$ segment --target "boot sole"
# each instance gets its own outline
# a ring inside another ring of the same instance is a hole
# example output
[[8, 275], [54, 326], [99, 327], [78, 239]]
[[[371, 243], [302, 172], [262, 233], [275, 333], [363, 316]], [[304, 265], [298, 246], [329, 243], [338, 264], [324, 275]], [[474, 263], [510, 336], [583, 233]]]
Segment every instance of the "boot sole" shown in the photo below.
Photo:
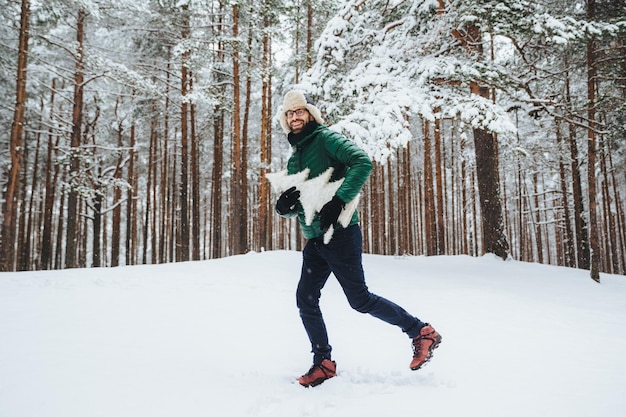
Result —
[[301, 384], [302, 386], [307, 388], [310, 387], [315, 387], [320, 385], [325, 381], [333, 377], [335, 375], [328, 377], [322, 377], [317, 379], [313, 381], [308, 384]]

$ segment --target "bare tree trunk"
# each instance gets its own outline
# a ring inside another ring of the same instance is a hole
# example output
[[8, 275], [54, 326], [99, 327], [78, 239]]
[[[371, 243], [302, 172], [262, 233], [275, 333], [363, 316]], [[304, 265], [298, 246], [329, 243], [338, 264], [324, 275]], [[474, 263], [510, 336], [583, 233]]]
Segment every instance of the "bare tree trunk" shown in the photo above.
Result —
[[[270, 65], [270, 39], [268, 31], [264, 29], [263, 33], [262, 84], [262, 98], [260, 146], [261, 159], [259, 199], [259, 241], [262, 247], [268, 250], [271, 249], [272, 234], [271, 219], [270, 213], [269, 184], [265, 176], [271, 161], [271, 138], [269, 129], [271, 122], [271, 113], [270, 106], [271, 98], [270, 75], [271, 66]], [[271, 26], [269, 16], [264, 16], [264, 28], [267, 29]]]
[[[176, 236], [178, 224], [176, 215], [177, 205], [175, 196], [177, 193], [177, 175], [170, 175], [168, 178], [170, 183], [168, 188], [167, 201], [169, 202], [168, 206], [168, 212], [166, 217], [167, 221], [167, 259], [172, 262], [175, 261], [176, 251]], [[177, 154], [174, 144], [174, 150], [172, 153], [172, 161], [170, 161], [170, 165], [169, 172], [171, 173], [175, 172], [178, 163]]]
[[221, 254], [222, 226], [222, 189], [223, 167], [223, 113], [219, 104], [214, 107], [214, 121], [213, 119], [214, 131], [213, 164], [212, 179], [212, 198], [211, 202], [212, 212], [212, 223], [211, 221], [212, 238], [211, 242], [212, 248], [211, 258], [219, 258]]
[[135, 124], [133, 123], [130, 128], [129, 147], [130, 148], [129, 163], [127, 175], [127, 179], [130, 186], [127, 192], [126, 213], [126, 239], [125, 243], [126, 255], [125, 257], [126, 265], [131, 265], [135, 264], [136, 256], [137, 228], [137, 183], [135, 180], [135, 164], [137, 156], [135, 150]]
[[468, 214], [469, 203], [467, 193], [467, 186], [468, 182], [467, 175], [467, 161], [465, 157], [465, 145], [466, 143], [464, 138], [462, 138], [460, 144], [459, 152], [461, 156], [461, 171], [460, 175], [461, 195], [461, 214], [462, 218], [461, 231], [462, 240], [461, 245], [461, 253], [465, 254], [469, 254], [469, 249], [470, 245], [469, 241], [468, 220]]
[[[268, 162], [271, 163], [273, 154], [272, 145], [272, 138], [273, 134], [272, 131], [273, 121], [271, 115], [273, 115], [273, 104], [271, 91], [273, 91], [273, 77], [271, 69], [273, 68], [273, 51], [272, 46], [273, 42], [271, 32], [270, 32], [268, 47], [268, 67], [269, 71], [267, 75], [268, 98], [267, 107], [269, 117], [267, 121], [267, 150]], [[274, 220], [276, 217], [268, 214], [267, 218], [268, 220], [268, 235], [269, 239], [267, 247], [268, 250], [273, 250], [275, 246], [273, 242], [274, 230]], [[267, 208], [269, 213], [273, 213], [273, 204], [270, 198], [270, 189], [269, 184], [266, 180], [267, 198], [268, 205]]]
[[[110, 266], [114, 267], [119, 266], [121, 242], [121, 212], [122, 208], [121, 204], [122, 196], [122, 192], [121, 188], [116, 186], [113, 191], [113, 208], [111, 230], [111, 255]], [[124, 158], [121, 149], [123, 146], [123, 123], [120, 121], [117, 128], [118, 142], [118, 149], [119, 147], [117, 162], [113, 177], [120, 182], [122, 178], [122, 166]], [[116, 102], [115, 112], [117, 117], [117, 110], [119, 103], [119, 98]]]
[[[437, 234], [436, 243], [436, 255], [442, 255], [445, 253], [445, 234], [444, 211], [444, 204], [443, 173], [442, 145], [441, 134], [441, 120], [437, 117], [434, 122], [434, 141], [435, 161], [436, 203], [436, 230]], [[435, 109], [435, 113], [439, 113], [441, 109]]]
[[[191, 254], [191, 260], [201, 260], [200, 251], [200, 227], [201, 223], [200, 208], [201, 201], [200, 192], [201, 185], [199, 151], [198, 137], [196, 131], [196, 105], [192, 103], [190, 111], [191, 137], [191, 189], [192, 197], [191, 201], [192, 207]], [[193, 81], [193, 74], [190, 79]], [[193, 88], [193, 84], [190, 86]]]
[[410, 203], [410, 159], [408, 158], [409, 148], [407, 143], [407, 147], [403, 149], [398, 149], [397, 154], [398, 163], [396, 165], [398, 180], [398, 197], [397, 210], [399, 235], [398, 254], [403, 255], [412, 253], [410, 246], [411, 233], [409, 216], [411, 208]]
[[313, 21], [314, 11], [311, 0], [307, 0], [307, 32], [306, 47], [307, 65], [307, 69], [311, 68], [313, 56], [312, 52], [313, 46]]
[[[599, 268], [600, 262], [600, 253], [597, 216], [597, 183], [595, 171], [596, 165], [596, 138], [595, 134], [596, 128], [595, 98], [597, 70], [596, 66], [595, 47], [594, 37], [591, 37], [587, 43], [587, 97], [588, 103], [587, 114], [589, 126], [588, 131], [588, 167], [587, 172], [588, 188], [589, 210], [589, 232], [590, 254], [590, 276], [595, 282], [600, 282]], [[587, 15], [588, 21], [592, 21], [595, 17], [595, 0], [587, 0]]]
[[[177, 237], [177, 254], [176, 259], [179, 261], [189, 261], [189, 243], [190, 239], [189, 230], [188, 194], [189, 186], [189, 175], [188, 171], [189, 163], [189, 139], [188, 126], [189, 110], [188, 95], [191, 93], [190, 88], [190, 77], [188, 67], [188, 63], [190, 56], [190, 52], [188, 48], [182, 53], [181, 72], [181, 96], [182, 100], [181, 109], [181, 163], [179, 199], [180, 208], [179, 212], [180, 218], [180, 228]], [[182, 39], [184, 43], [190, 36], [189, 7], [186, 3], [181, 7], [183, 20], [182, 27]]]
[[415, 180], [414, 182], [416, 185], [415, 189], [413, 210], [415, 213], [414, 217], [415, 221], [414, 235], [416, 238], [416, 254], [422, 255], [426, 253], [424, 232], [425, 228], [424, 224], [425, 220], [424, 210], [425, 212], [423, 185], [423, 181], [421, 173], [419, 171], [415, 173]]
[[[233, 129], [232, 140], [233, 144], [231, 186], [231, 203], [230, 207], [232, 227], [231, 227], [233, 247], [232, 248], [232, 254], [238, 254], [245, 253], [247, 249], [247, 216], [246, 203], [247, 191], [243, 186], [243, 179], [246, 175], [244, 169], [244, 162], [245, 156], [243, 152], [241, 127], [240, 80], [239, 45], [235, 45], [233, 52]], [[234, 3], [232, 13], [233, 20], [232, 35], [235, 40], [239, 37], [239, 9], [237, 4]]]
[[[474, 129], [474, 137], [476, 153], [476, 164], [481, 213], [482, 222], [483, 248], [484, 252], [495, 254], [503, 259], [508, 257], [509, 246], [504, 231], [501, 202], [499, 192], [499, 171], [497, 167], [497, 152], [494, 134], [478, 129]], [[489, 95], [487, 89], [476, 86], [481, 96]]]
[[[493, 253], [505, 260], [508, 256], [509, 244], [504, 232], [503, 216], [500, 195], [498, 162], [497, 143], [494, 134], [482, 129], [473, 128], [476, 157], [476, 171], [480, 202], [482, 225], [483, 250], [488, 253]], [[482, 37], [479, 26], [471, 25], [462, 32], [454, 30], [453, 35], [469, 52], [479, 56], [483, 56]], [[491, 98], [488, 88], [479, 85], [475, 82], [470, 82], [471, 93], [487, 99]]]
[[[142, 256], [142, 264], [148, 264], [148, 250], [150, 243], [153, 239], [150, 239], [150, 220], [151, 216], [154, 216], [152, 207], [153, 197], [152, 199], [153, 191], [154, 171], [152, 168], [156, 161], [157, 156], [155, 155], [156, 149], [156, 115], [154, 115], [150, 123], [150, 130], [148, 154], [148, 175], [146, 189], [145, 205], [144, 212], [143, 231], [142, 235], [143, 239]], [[151, 261], [155, 263], [155, 254], [151, 252]]]
[[[52, 242], [53, 226], [53, 213], [59, 170], [59, 164], [53, 164], [54, 153], [54, 149], [58, 147], [59, 137], [58, 135], [55, 142], [52, 127], [48, 128], [48, 138], [47, 155], [45, 173], [45, 193], [43, 215], [43, 226], [41, 242], [41, 251], [40, 268], [46, 270], [51, 269], [53, 257], [53, 246]], [[51, 123], [54, 118], [55, 99], [56, 87], [56, 79], [53, 79], [51, 86], [50, 109], [49, 119]]]
[[21, 5], [20, 30], [16, 84], [16, 100], [14, 109], [9, 148], [11, 163], [7, 183], [5, 188], [2, 227], [0, 231], [0, 271], [8, 271], [13, 270], [15, 257], [14, 248], [17, 207], [16, 193], [19, 186], [22, 158], [24, 134], [24, 119], [26, 103], [26, 88], [29, 34], [30, 0], [22, 0]]
[[430, 123], [426, 119], [423, 123], [424, 147], [424, 202], [425, 212], [424, 219], [426, 246], [426, 255], [437, 255], [437, 250], [436, 218], [435, 207], [435, 201], [432, 166], [433, 166], [431, 152]]
[[518, 252], [519, 260], [524, 261], [527, 259], [526, 256], [525, 245], [526, 239], [526, 231], [524, 209], [524, 191], [522, 170], [520, 162], [518, 157], [517, 174], [517, 194], [518, 204], [517, 208], [518, 212], [518, 220], [517, 218], [518, 226]]
[[[78, 267], [83, 268], [87, 266], [87, 254], [89, 222], [92, 221], [86, 216], [80, 216], [79, 221], [77, 237], [78, 236], [77, 243], [78, 241]], [[78, 212], [81, 213], [85, 211], [87, 204], [85, 199], [81, 199], [79, 203], [79, 208]]]
[[[589, 256], [589, 249], [588, 230], [584, 215], [584, 210], [582, 190], [582, 182], [580, 170], [580, 161], [576, 136], [576, 128], [571, 122], [567, 125], [569, 129], [568, 142], [570, 154], [572, 182], [574, 231], [575, 235], [576, 261], [577, 267], [583, 269], [590, 269]], [[571, 108], [572, 99], [570, 91], [570, 84], [569, 75], [566, 75], [565, 85], [567, 103], [569, 103]]]
[[375, 163], [370, 178], [372, 184], [370, 196], [371, 214], [371, 232], [372, 238], [371, 253], [378, 254], [382, 253], [384, 240], [384, 227], [383, 223], [384, 213], [384, 206], [383, 183], [382, 175], [383, 168], [379, 163]]
[[607, 161], [610, 150], [606, 148], [605, 141], [601, 139], [600, 144], [601, 149], [604, 149], [600, 161], [600, 167], [603, 179], [602, 183], [603, 207], [605, 227], [605, 231], [604, 235], [605, 241], [605, 248], [604, 253], [609, 256], [605, 256], [606, 262], [606, 267], [602, 270], [612, 273], [618, 273], [619, 269], [619, 263], [617, 251], [617, 243], [616, 210], [612, 209], [616, 207], [618, 202], [613, 198], [617, 197], [611, 194], [611, 177], [609, 174], [609, 161]]
[[18, 184], [19, 188], [15, 198], [18, 202], [17, 207], [17, 226], [15, 232], [16, 236], [15, 259], [15, 269], [19, 271], [23, 271], [27, 270], [28, 257], [27, 236], [26, 238], [27, 228], [27, 220], [29, 216], [26, 199], [28, 194], [27, 190], [28, 184], [28, 172], [30, 171], [29, 162], [29, 140], [24, 140], [23, 162], [20, 177]]
[[476, 175], [474, 171], [470, 175], [470, 191], [471, 189], [470, 199], [472, 206], [472, 223], [470, 240], [471, 244], [470, 255], [477, 256], [480, 248], [478, 238], [479, 232], [478, 213], [480, 205], [476, 196]]
[[543, 248], [542, 227], [541, 210], [539, 199], [538, 178], [538, 174], [536, 171], [532, 173], [533, 189], [534, 198], [532, 199], [534, 204], [534, 214], [533, 221], [535, 228], [535, 242], [537, 250], [537, 256], [536, 261], [539, 263], [544, 263]]
[[450, 190], [450, 202], [445, 214], [446, 216], [445, 223], [450, 226], [447, 229], [447, 239], [449, 249], [447, 253], [452, 255], [456, 255], [460, 254], [460, 238], [461, 234], [459, 221], [461, 214], [458, 204], [459, 199], [458, 184], [458, 158], [456, 158], [457, 152], [455, 145], [457, 144], [457, 139], [455, 135], [456, 130], [454, 126], [454, 121], [450, 126], [450, 163], [450, 180], [447, 186]]
[[414, 237], [412, 225], [413, 196], [412, 189], [414, 187], [412, 179], [412, 169], [410, 143], [405, 148], [401, 150], [398, 160], [398, 175], [402, 178], [400, 191], [399, 189], [401, 203], [399, 224], [401, 236], [400, 255], [414, 255]]
[[385, 249], [384, 254], [389, 255], [397, 255], [397, 222], [398, 218], [397, 209], [397, 196], [398, 192], [397, 187], [397, 182], [394, 182], [392, 164], [391, 158], [388, 157], [386, 167], [386, 183], [383, 181], [383, 199], [386, 205], [384, 211], [387, 214], [385, 223], [387, 232], [385, 242]]
[[[561, 190], [561, 203], [563, 206], [563, 218], [565, 230], [564, 264], [569, 267], [575, 267], [575, 258], [574, 235], [572, 228], [571, 216], [568, 195], [567, 184], [568, 182], [566, 177], [565, 164], [562, 158], [559, 158], [559, 170]], [[561, 124], [557, 119], [556, 123], [557, 129], [557, 143], [560, 149], [563, 141], [560, 128]]]
[[[24, 236], [20, 241], [20, 255], [18, 263], [18, 270], [31, 270], [35, 263], [33, 257], [33, 243], [37, 238], [34, 234], [34, 226], [35, 220], [34, 218], [37, 214], [34, 208], [35, 195], [39, 195], [38, 187], [40, 174], [39, 169], [39, 158], [41, 142], [41, 132], [43, 132], [43, 124], [41, 121], [39, 130], [38, 128], [34, 161], [31, 178], [31, 192], [26, 194], [30, 194], [28, 204], [28, 208], [24, 214], [28, 216], [26, 227], [24, 230]], [[43, 101], [41, 116], [43, 119]], [[38, 234], [39, 227], [35, 233]], [[23, 206], [26, 207], [25, 200]], [[24, 169], [26, 172], [26, 165]]]
[[[59, 211], [59, 215], [57, 221], [57, 231], [55, 245], [54, 260], [52, 269], [62, 269], [64, 265], [63, 237], [64, 235], [64, 227], [66, 223], [64, 213], [66, 212], [65, 208], [67, 199], [65, 191], [62, 189], [60, 197]], [[66, 179], [67, 171], [64, 170], [62, 174], [63, 181]]]
[[84, 23], [86, 16], [84, 9], [79, 8], [77, 13], [76, 30], [76, 36], [77, 45], [75, 69], [74, 82], [74, 91], [72, 121], [70, 165], [69, 172], [69, 178], [70, 188], [68, 196], [67, 209], [67, 224], [66, 239], [65, 268], [73, 268], [78, 267], [79, 260], [78, 257], [78, 229], [80, 220], [78, 216], [79, 197], [76, 189], [80, 167], [80, 153], [83, 110], [84, 72], [84, 55], [83, 51], [84, 45]]
[[246, 85], [244, 110], [242, 130], [242, 162], [241, 166], [242, 174], [242, 183], [241, 187], [245, 194], [242, 199], [243, 206], [241, 207], [244, 217], [246, 225], [245, 232], [245, 237], [241, 237], [246, 243], [246, 247], [249, 248], [253, 246], [250, 241], [250, 236], [253, 236], [253, 230], [251, 226], [255, 223], [251, 214], [250, 202], [255, 200], [251, 199], [252, 192], [248, 188], [248, 159], [249, 123], [251, 102], [252, 84], [252, 56], [253, 34], [253, 28], [251, 24], [248, 30], [248, 38], [247, 43], [248, 47], [248, 51], [246, 59], [247, 65], [246, 78], [245, 87]]
[[615, 246], [619, 252], [616, 255], [618, 261], [619, 267], [616, 273], [623, 274], [626, 272], [626, 241], [624, 220], [624, 210], [622, 201], [617, 186], [617, 180], [615, 177], [615, 172], [616, 170], [613, 164], [612, 157], [612, 153], [608, 151], [609, 169], [615, 202], [616, 232], [616, 239]]
[[171, 49], [168, 49], [167, 59], [165, 89], [165, 96], [163, 130], [163, 145], [161, 153], [161, 159], [160, 194], [160, 215], [162, 220], [160, 223], [158, 253], [157, 263], [165, 263], [168, 259], [168, 248], [167, 243], [172, 239], [168, 239], [169, 221], [169, 207], [170, 178], [169, 171], [170, 158], [169, 153], [169, 120], [170, 98]]
[[95, 189], [96, 192], [94, 197], [93, 206], [93, 225], [92, 248], [92, 267], [98, 267], [102, 266], [101, 261], [101, 252], [102, 216], [102, 209], [103, 203], [102, 188], [98, 185]]

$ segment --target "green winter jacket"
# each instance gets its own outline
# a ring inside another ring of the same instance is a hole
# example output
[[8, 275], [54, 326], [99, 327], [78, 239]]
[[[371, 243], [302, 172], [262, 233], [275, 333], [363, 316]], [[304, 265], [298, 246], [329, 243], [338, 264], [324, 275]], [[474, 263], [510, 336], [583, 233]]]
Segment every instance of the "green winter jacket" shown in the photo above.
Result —
[[[305, 136], [296, 143], [292, 143], [293, 153], [288, 161], [287, 170], [289, 175], [298, 173], [307, 168], [310, 168], [309, 179], [314, 178], [326, 171], [330, 167], [334, 168], [331, 181], [346, 178], [335, 194], [346, 203], [351, 201], [357, 196], [372, 170], [373, 166], [371, 161], [365, 152], [345, 137], [323, 125], [318, 125], [309, 135]], [[297, 204], [293, 211], [284, 215], [286, 217], [293, 217], [297, 216], [305, 238], [310, 239], [322, 236], [324, 232], [320, 229], [318, 213], [310, 225], [306, 225], [304, 211], [301, 205]], [[356, 210], [351, 219], [350, 226], [359, 222], [358, 214]]]

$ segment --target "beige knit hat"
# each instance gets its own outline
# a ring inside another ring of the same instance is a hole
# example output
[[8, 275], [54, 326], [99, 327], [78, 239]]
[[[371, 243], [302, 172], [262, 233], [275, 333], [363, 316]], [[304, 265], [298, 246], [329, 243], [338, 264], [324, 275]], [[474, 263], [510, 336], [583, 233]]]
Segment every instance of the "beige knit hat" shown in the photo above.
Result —
[[305, 107], [317, 122], [317, 123], [322, 124], [324, 123], [321, 113], [314, 103], [304, 92], [297, 90], [291, 90], [285, 94], [282, 108], [279, 117], [281, 126], [285, 133], [290, 133], [291, 130], [288, 123], [286, 113], [289, 110], [301, 107]]

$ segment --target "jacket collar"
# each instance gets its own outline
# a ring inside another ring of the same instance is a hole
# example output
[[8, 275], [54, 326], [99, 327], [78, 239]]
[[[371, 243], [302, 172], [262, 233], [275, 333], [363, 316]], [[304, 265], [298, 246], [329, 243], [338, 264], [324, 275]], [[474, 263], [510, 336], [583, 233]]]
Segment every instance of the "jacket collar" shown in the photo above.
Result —
[[288, 134], [288, 140], [291, 145], [295, 147], [303, 145], [310, 140], [313, 136], [314, 131], [320, 126], [314, 119], [308, 123], [303, 129], [302, 131], [297, 134], [291, 133]]

